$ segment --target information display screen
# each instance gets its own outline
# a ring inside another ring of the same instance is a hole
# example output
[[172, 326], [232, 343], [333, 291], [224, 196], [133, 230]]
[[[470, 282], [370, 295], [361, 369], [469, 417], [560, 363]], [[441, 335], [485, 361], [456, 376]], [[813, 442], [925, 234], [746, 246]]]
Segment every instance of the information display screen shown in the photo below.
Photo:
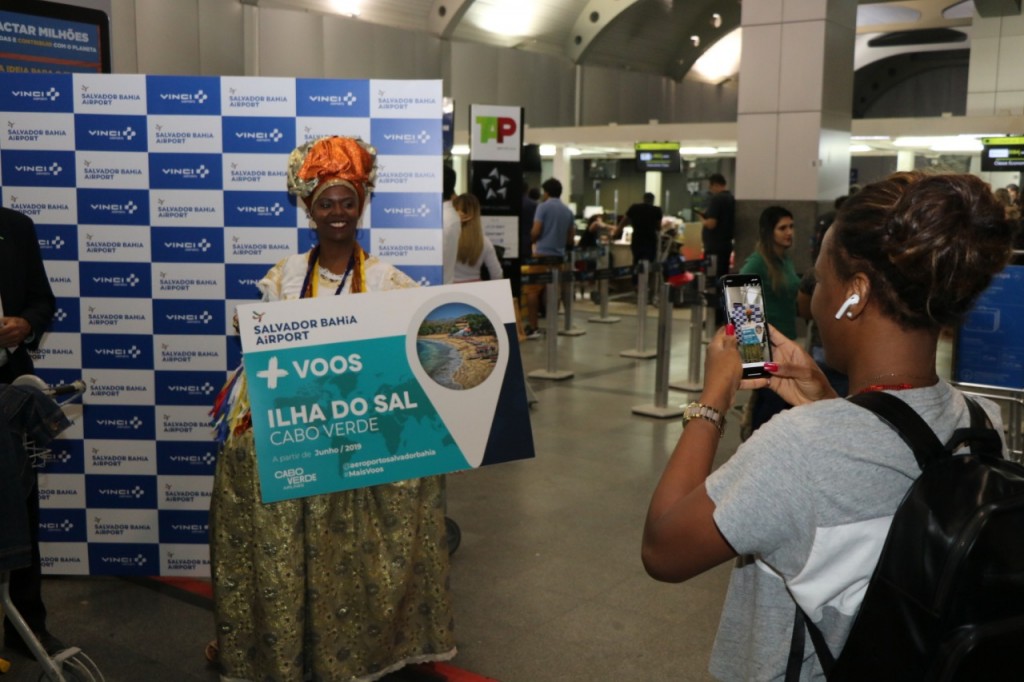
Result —
[[109, 45], [109, 18], [100, 10], [36, 0], [6, 0], [0, 4], [0, 73], [109, 73], [111, 69]]
[[982, 138], [983, 146], [981, 161], [981, 171], [1018, 171], [1024, 168], [1024, 137], [997, 137], [995, 138]]
[[658, 171], [665, 172], [681, 172], [680, 147], [679, 143], [657, 142], [655, 143], [635, 143], [636, 167], [638, 172]]

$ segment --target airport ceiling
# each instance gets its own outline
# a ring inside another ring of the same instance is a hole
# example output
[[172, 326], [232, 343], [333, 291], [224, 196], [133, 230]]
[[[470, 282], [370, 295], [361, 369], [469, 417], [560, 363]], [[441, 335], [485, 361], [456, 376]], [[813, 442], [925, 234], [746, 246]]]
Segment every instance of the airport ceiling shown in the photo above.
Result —
[[[468, 41], [563, 56], [575, 63], [658, 74], [678, 81], [689, 75], [718, 82], [735, 76], [735, 72], [700, 77], [692, 66], [715, 44], [727, 55], [710, 55], [720, 67], [729, 53], [738, 55], [739, 42], [735, 29], [739, 28], [741, 0], [241, 0], [244, 4], [302, 10], [356, 17], [362, 21], [415, 31], [425, 31], [446, 39]], [[984, 16], [994, 12], [1019, 11], [1021, 0], [903, 0], [858, 2], [856, 69], [882, 58], [910, 52], [969, 48], [968, 29], [976, 10]]]

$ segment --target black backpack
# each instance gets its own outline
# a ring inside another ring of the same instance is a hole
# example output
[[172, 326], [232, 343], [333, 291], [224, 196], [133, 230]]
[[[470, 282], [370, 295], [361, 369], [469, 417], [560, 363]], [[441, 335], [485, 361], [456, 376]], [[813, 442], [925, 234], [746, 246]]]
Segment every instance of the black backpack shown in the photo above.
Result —
[[[797, 679], [803, 651], [803, 626], [805, 622], [829, 682], [930, 681], [986, 682], [1024, 678], [1020, 665], [1024, 646], [1024, 466], [1003, 458], [1001, 441], [980, 405], [968, 398], [970, 427], [956, 430], [944, 447], [924, 420], [902, 400], [890, 394], [874, 392], [852, 396], [849, 400], [874, 412], [911, 447], [922, 471], [897, 508], [878, 562], [844, 648], [837, 659], [832, 656], [821, 633], [798, 606], [787, 678]], [[966, 444], [970, 450], [964, 454], [952, 454]]]

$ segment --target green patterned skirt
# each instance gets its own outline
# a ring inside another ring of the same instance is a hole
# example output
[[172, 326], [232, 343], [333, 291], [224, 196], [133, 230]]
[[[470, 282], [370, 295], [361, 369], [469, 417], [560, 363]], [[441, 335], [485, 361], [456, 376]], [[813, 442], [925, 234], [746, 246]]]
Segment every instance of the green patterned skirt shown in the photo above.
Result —
[[251, 430], [229, 442], [218, 458], [210, 513], [212, 570], [222, 679], [267, 682], [313, 682], [370, 681], [411, 663], [447, 660], [455, 655], [452, 611], [448, 586], [449, 568], [444, 519], [444, 477], [432, 477], [268, 504], [261, 503]]

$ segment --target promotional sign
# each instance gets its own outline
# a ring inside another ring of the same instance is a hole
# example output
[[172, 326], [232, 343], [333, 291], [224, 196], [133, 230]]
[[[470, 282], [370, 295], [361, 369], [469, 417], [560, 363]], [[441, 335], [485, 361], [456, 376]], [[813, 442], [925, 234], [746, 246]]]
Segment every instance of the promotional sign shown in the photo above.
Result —
[[239, 306], [238, 311], [263, 502], [271, 502], [475, 468], [488, 464], [533, 457], [534, 451], [510, 289], [506, 280], [428, 288], [420, 288], [345, 296], [344, 306], [329, 297]]
[[[471, 105], [470, 110], [471, 134], [470, 190], [479, 199], [487, 237], [496, 245], [504, 247], [507, 255], [511, 256], [519, 253], [518, 217], [522, 206], [522, 155], [523, 151], [522, 128], [523, 111], [521, 107], [508, 107], [484, 105]], [[504, 220], [489, 219], [503, 216]]]
[[441, 82], [437, 81], [266, 78], [73, 73], [0, 73], [0, 201], [33, 219], [58, 310], [34, 357], [37, 375], [50, 384], [82, 379], [88, 386], [74, 423], [53, 446], [54, 454], [39, 476], [44, 516], [60, 521], [43, 528], [41, 550], [46, 573], [169, 575], [203, 577], [209, 574], [205, 527], [216, 457], [209, 412], [217, 391], [241, 359], [241, 345], [231, 323], [237, 304], [259, 300], [258, 281], [282, 258], [309, 249], [312, 233], [303, 208], [286, 190], [287, 158], [294, 146], [327, 134], [358, 135], [378, 148], [379, 182], [357, 235], [366, 250], [387, 260], [423, 286], [441, 282]]

